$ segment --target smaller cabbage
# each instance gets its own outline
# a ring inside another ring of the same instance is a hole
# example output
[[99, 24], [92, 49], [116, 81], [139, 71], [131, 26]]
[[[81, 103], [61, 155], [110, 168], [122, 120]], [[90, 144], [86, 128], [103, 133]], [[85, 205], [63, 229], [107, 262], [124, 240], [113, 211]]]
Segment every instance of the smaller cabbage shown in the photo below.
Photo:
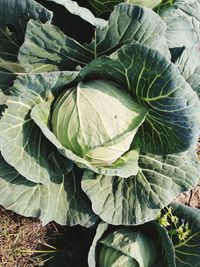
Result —
[[101, 80], [99, 81], [80, 82], [77, 87], [69, 89], [60, 96], [54, 104], [52, 118], [52, 129], [57, 138], [63, 146], [78, 156], [90, 162], [95, 166], [103, 166], [110, 165], [118, 159], [127, 151], [128, 151], [138, 128], [144, 120], [147, 113], [146, 109], [133, 101], [130, 95], [126, 92], [121, 90], [114, 85], [110, 83]]
[[110, 233], [98, 242], [102, 245], [99, 249], [98, 267], [103, 267], [154, 267], [157, 261], [156, 250], [156, 245], [154, 241], [149, 237], [140, 231], [136, 231], [129, 229], [121, 229]]
[[129, 3], [140, 6], [145, 7], [153, 8], [159, 5], [162, 1], [160, 0], [126, 0], [127, 3]]

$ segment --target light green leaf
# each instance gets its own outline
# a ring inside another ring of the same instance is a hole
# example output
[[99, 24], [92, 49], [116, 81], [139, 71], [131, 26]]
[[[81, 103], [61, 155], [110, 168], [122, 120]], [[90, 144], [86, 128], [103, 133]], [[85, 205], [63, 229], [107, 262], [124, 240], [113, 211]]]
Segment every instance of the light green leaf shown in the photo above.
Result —
[[196, 94], [182, 76], [175, 66], [167, 59], [157, 51], [140, 44], [133, 44], [124, 46], [109, 57], [100, 57], [89, 64], [81, 70], [82, 79], [89, 79], [96, 76], [100, 79], [106, 79], [115, 82], [119, 87], [129, 91], [133, 97], [140, 105], [144, 105], [149, 111], [144, 122], [137, 133], [138, 143], [142, 152], [146, 152], [158, 154], [162, 154], [182, 152], [186, 150], [197, 141], [199, 133], [200, 117], [199, 118], [200, 107], [200, 103]]
[[188, 207], [184, 205], [175, 203], [171, 206], [173, 207], [173, 211], [175, 215], [176, 216], [185, 223], [189, 223], [189, 228], [191, 232], [190, 236], [186, 240], [179, 243], [174, 243], [176, 256], [176, 263], [177, 267], [189, 267], [187, 266], [199, 267], [200, 257], [199, 250], [200, 252], [200, 210], [195, 208]]
[[23, 177], [0, 156], [0, 204], [4, 206], [5, 208], [27, 217], [35, 217], [40, 219], [44, 225], [52, 221], [54, 221], [62, 225], [75, 225], [80, 224], [84, 226], [89, 227], [94, 224], [97, 218], [91, 211], [90, 204], [87, 198], [80, 188], [80, 178], [75, 176], [74, 171], [70, 172], [67, 174], [59, 176], [48, 185], [43, 185], [30, 182]]
[[185, 79], [191, 86], [200, 98], [200, 49], [199, 45], [195, 45], [190, 47], [184, 48], [184, 49], [182, 53], [175, 62], [176, 65], [182, 75]]
[[44, 24], [32, 20], [28, 23], [26, 33], [25, 42], [20, 49], [19, 56], [19, 61], [26, 71], [31, 72], [36, 72], [56, 70], [73, 70], [78, 66], [82, 66], [86, 65], [95, 58], [102, 55], [108, 55], [127, 43], [142, 43], [159, 50], [167, 56], [169, 56], [169, 52], [165, 38], [166, 24], [161, 20], [159, 16], [150, 9], [146, 9], [129, 4], [121, 4], [115, 8], [105, 27], [96, 29], [95, 36], [93, 40], [90, 44], [83, 46], [72, 39], [66, 36], [56, 27], [49, 23]]
[[118, 160], [111, 165], [105, 167], [97, 166], [92, 165], [90, 162], [78, 156], [71, 151], [62, 146], [56, 137], [50, 129], [50, 119], [51, 101], [47, 102], [43, 102], [35, 106], [31, 112], [31, 116], [34, 121], [40, 128], [43, 133], [59, 151], [61, 154], [74, 162], [81, 168], [86, 168], [91, 170], [97, 173], [101, 173], [109, 175], [120, 175], [124, 177], [128, 177], [133, 173], [137, 173], [138, 167], [138, 157], [139, 155], [138, 151], [133, 149], [126, 153]]
[[199, 177], [199, 167], [194, 158], [195, 153], [194, 151], [177, 154], [164, 156], [158, 156], [150, 154], [140, 155], [139, 164], [139, 171], [137, 175], [125, 179], [121, 177], [113, 177], [102, 175], [97, 175], [90, 171], [85, 171], [82, 182], [82, 187], [85, 192], [92, 201], [92, 209], [105, 222], [115, 225], [135, 225], [144, 223], [154, 219], [159, 211], [161, 209], [166, 206], [180, 193], [188, 190], [197, 184]]
[[66, 0], [48, 0], [64, 6], [69, 12], [80, 17], [91, 24], [96, 27], [101, 27], [105, 26], [106, 22], [105, 20], [98, 18], [97, 18], [93, 15], [91, 11], [86, 8], [82, 7], [79, 6], [76, 1]]
[[168, 44], [170, 48], [186, 46], [190, 46], [195, 44], [199, 44], [200, 40], [200, 0], [176, 0], [172, 5], [164, 6], [159, 9], [159, 13], [163, 20], [166, 22], [167, 26], [166, 37]]
[[6, 109], [0, 122], [0, 132], [1, 136], [0, 141], [0, 149], [2, 154], [6, 161], [18, 171], [22, 175], [30, 181], [37, 182], [44, 184], [50, 183], [54, 176], [62, 174], [70, 169], [72, 164], [65, 158], [60, 155], [55, 148], [45, 137], [30, 116], [31, 109], [38, 103], [45, 101], [46, 98], [51, 97], [52, 93], [60, 87], [66, 85], [76, 79], [78, 73], [74, 72], [56, 72], [54, 73], [44, 73], [40, 74], [24, 75], [18, 78], [11, 90], [12, 94], [7, 101], [8, 108]]

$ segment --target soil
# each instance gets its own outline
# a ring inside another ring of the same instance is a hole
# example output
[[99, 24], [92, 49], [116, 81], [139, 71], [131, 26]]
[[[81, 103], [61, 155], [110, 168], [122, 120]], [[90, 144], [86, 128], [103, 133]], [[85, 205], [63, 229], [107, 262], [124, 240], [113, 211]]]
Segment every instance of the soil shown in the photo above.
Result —
[[200, 182], [195, 188], [187, 192], [182, 193], [177, 197], [175, 201], [180, 202], [178, 203], [182, 203], [190, 207], [192, 207], [199, 208], [200, 210]]

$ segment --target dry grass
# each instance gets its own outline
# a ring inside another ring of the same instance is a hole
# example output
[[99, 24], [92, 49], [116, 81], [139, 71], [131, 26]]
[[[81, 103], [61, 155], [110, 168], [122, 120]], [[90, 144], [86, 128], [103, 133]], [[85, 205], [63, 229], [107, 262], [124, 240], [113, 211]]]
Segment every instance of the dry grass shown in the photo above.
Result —
[[48, 246], [48, 233], [52, 231], [53, 226], [51, 224], [44, 228], [38, 220], [26, 218], [4, 210], [2, 207], [0, 210], [0, 267], [26, 267], [43, 266], [44, 262], [42, 255], [54, 250], [54, 248]]

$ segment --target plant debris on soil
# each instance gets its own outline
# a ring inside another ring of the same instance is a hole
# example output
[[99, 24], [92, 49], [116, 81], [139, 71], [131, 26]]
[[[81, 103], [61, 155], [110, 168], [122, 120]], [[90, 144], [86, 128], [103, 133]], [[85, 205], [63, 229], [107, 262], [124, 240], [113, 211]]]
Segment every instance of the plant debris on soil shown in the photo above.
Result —
[[50, 223], [47, 227], [43, 227], [41, 223], [37, 220], [23, 217], [12, 212], [7, 211], [2, 208], [0, 210], [0, 216], [1, 220], [0, 227], [0, 267], [23, 267], [42, 266], [44, 262], [42, 258], [36, 255], [39, 250], [43, 249], [47, 241], [46, 239], [48, 235], [48, 233], [52, 231], [53, 227]]

